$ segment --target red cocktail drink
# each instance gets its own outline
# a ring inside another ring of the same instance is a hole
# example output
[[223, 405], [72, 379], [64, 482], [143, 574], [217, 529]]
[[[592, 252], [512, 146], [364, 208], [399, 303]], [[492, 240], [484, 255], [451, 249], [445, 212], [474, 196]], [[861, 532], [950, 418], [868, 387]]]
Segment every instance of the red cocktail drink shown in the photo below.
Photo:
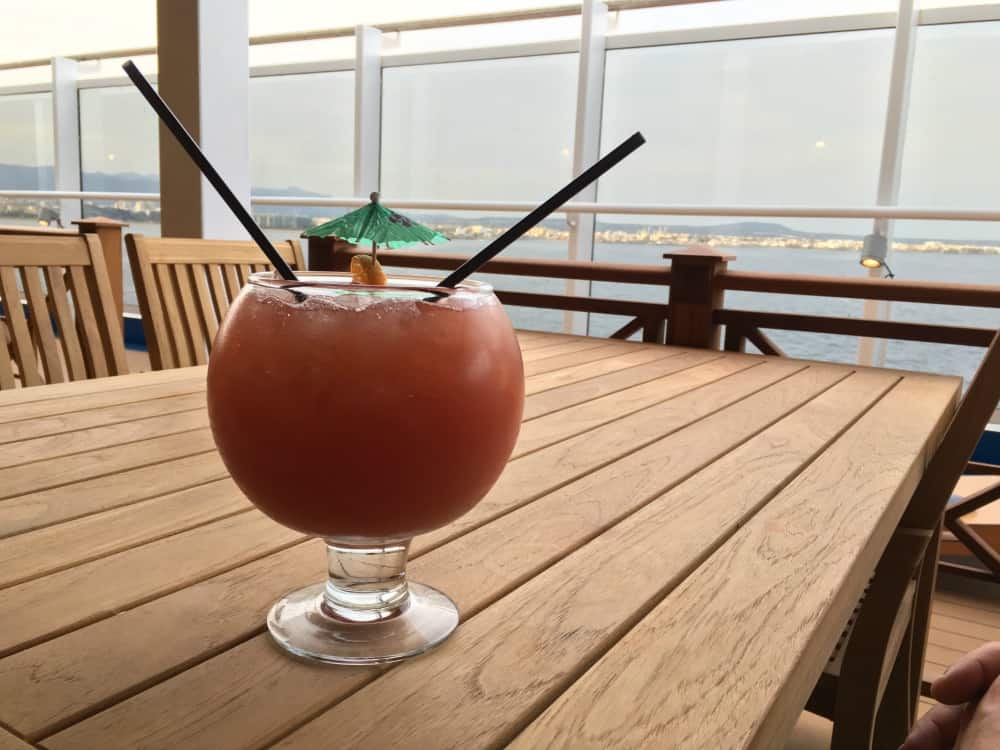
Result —
[[[258, 508], [282, 524], [326, 539], [330, 550], [330, 583], [291, 594], [273, 609], [268, 625], [279, 642], [297, 653], [328, 661], [352, 663], [395, 660], [426, 649], [431, 644], [415, 642], [412, 623], [402, 641], [386, 647], [386, 636], [371, 629], [391, 625], [392, 641], [428, 591], [437, 610], [450, 601], [434, 590], [406, 583], [404, 566], [409, 538], [453, 521], [481, 499], [497, 479], [515, 443], [521, 419], [524, 385], [520, 350], [506, 314], [488, 287], [471, 283], [441, 296], [422, 291], [434, 282], [400, 277], [383, 287], [352, 285], [348, 276], [318, 274], [302, 277], [303, 285], [290, 287], [259, 274], [243, 291], [226, 316], [214, 344], [208, 373], [208, 405], [213, 433], [221, 455], [235, 482]], [[348, 623], [353, 629], [349, 635], [327, 627], [331, 623]], [[300, 631], [313, 627], [305, 640]]]

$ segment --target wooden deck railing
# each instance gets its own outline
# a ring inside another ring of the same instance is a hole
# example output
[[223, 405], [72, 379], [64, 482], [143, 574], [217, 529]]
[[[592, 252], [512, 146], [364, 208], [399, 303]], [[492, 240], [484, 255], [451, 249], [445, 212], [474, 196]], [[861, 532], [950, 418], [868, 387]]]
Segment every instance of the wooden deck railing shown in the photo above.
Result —
[[[949, 284], [898, 280], [736, 272], [727, 269], [731, 257], [704, 246], [663, 255], [671, 264], [659, 266], [510, 258], [493, 259], [482, 270], [494, 274], [665, 286], [663, 303], [542, 293], [496, 290], [503, 302], [518, 306], [630, 316], [631, 320], [612, 334], [612, 338], [626, 338], [641, 330], [644, 339], [694, 347], [743, 350], [748, 341], [766, 354], [779, 355], [783, 353], [764, 330], [787, 330], [980, 347], [987, 347], [996, 331], [992, 329], [835, 316], [791, 314], [725, 307], [725, 291], [830, 297], [972, 307], [1000, 308], [1000, 285]], [[467, 256], [435, 252], [380, 250], [379, 257], [386, 266], [443, 271], [458, 267]], [[315, 270], [346, 270], [354, 254], [368, 252], [347, 244], [310, 240], [309, 267]], [[719, 340], [723, 326], [726, 336]]]
[[[981, 347], [988, 348], [997, 332], [991, 329], [825, 315], [805, 315], [725, 307], [725, 291], [816, 296], [1000, 309], [1000, 285], [978, 285], [738, 272], [728, 271], [730, 257], [705, 246], [665, 254], [671, 265], [657, 266], [508, 258], [497, 258], [484, 265], [483, 272], [508, 275], [665, 286], [663, 303], [498, 290], [499, 299], [510, 305], [630, 316], [631, 320], [612, 334], [612, 338], [627, 338], [641, 330], [644, 340], [694, 347], [743, 351], [748, 341], [766, 355], [781, 356], [785, 354], [764, 330], [786, 330]], [[946, 513], [944, 523], [980, 565], [945, 562], [940, 564], [953, 572], [1000, 583], [1000, 553], [982, 540], [975, 530], [963, 523], [962, 516], [995, 499], [999, 490], [972, 496]], [[386, 266], [441, 271], [457, 268], [467, 257], [436, 252], [382, 251], [378, 255]], [[309, 241], [309, 268], [317, 270], [346, 270], [354, 254], [369, 252], [347, 244], [325, 239]], [[970, 473], [999, 467], [969, 464]]]

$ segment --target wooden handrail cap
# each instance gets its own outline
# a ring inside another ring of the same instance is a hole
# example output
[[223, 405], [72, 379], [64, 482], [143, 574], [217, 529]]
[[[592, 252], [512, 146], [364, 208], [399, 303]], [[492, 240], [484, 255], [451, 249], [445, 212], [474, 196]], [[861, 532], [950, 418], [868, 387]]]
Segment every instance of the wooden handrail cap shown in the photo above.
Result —
[[105, 217], [92, 217], [78, 220], [74, 220], [70, 223], [80, 226], [93, 226], [116, 227], [125, 227], [129, 226], [129, 223]]
[[697, 262], [712, 263], [726, 262], [736, 259], [735, 255], [724, 253], [710, 246], [702, 244], [692, 245], [683, 249], [663, 254], [663, 258], [667, 259]]

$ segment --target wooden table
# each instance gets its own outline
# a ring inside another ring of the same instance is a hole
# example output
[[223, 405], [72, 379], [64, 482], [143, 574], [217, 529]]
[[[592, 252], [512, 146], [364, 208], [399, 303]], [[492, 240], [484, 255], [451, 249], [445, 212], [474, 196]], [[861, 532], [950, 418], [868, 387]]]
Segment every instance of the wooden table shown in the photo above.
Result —
[[[411, 575], [447, 591], [460, 606], [465, 621], [444, 647], [392, 669], [322, 667], [298, 662], [275, 649], [264, 630], [264, 614], [279, 594], [324, 576], [323, 544], [277, 525], [252, 508], [233, 485], [213, 448], [204, 406], [203, 367], [0, 393], [0, 656], [0, 724], [45, 749], [331, 747], [701, 748], [780, 747], [816, 680], [955, 406], [956, 379], [727, 353], [527, 333], [521, 335], [527, 374], [525, 422], [512, 461], [490, 495], [457, 523], [414, 541]], [[0, 747], [23, 747], [10, 732]]]

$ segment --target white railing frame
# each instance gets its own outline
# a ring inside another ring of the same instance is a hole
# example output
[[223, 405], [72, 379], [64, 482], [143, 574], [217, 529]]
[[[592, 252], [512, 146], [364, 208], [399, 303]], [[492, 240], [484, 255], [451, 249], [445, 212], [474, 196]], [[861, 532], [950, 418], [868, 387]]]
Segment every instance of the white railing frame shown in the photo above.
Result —
[[[574, 122], [572, 176], [576, 176], [600, 158], [601, 129], [603, 114], [604, 71], [606, 56], [606, 42], [608, 27], [608, 9], [606, 4], [597, 0], [584, 0], [581, 13], [580, 52], [578, 56], [576, 109]], [[595, 214], [578, 214], [567, 222], [569, 228], [567, 259], [592, 261], [594, 256]], [[565, 311], [563, 329], [576, 334], [589, 333], [590, 316], [585, 313]], [[569, 280], [565, 281], [565, 293], [572, 296], [591, 296], [592, 281], [587, 280]], [[593, 183], [582, 190], [577, 196], [584, 201], [595, 201], [597, 197], [597, 184]]]
[[[913, 71], [920, 0], [899, 0], [896, 27], [894, 33], [893, 54], [891, 67], [876, 200], [879, 205], [895, 205], [898, 200], [909, 105], [909, 94]], [[859, 341], [858, 360], [859, 364], [884, 366], [887, 353], [887, 341], [862, 337]], [[863, 307], [863, 317], [874, 319], [891, 319], [892, 303], [888, 301], [865, 300]], [[873, 219], [873, 233], [886, 237], [887, 259], [892, 255], [894, 220]], [[883, 276], [882, 268], [867, 270], [870, 279]]]
[[[912, 22], [899, 17], [911, 7], [911, 0], [900, 0], [900, 12], [881, 12], [640, 33], [608, 33], [602, 42], [604, 50], [885, 29], [893, 29], [896, 50], [891, 81], [887, 93], [887, 123], [881, 158], [881, 175], [877, 206], [795, 206], [618, 204], [577, 201], [566, 204], [559, 213], [592, 216], [600, 213], [624, 215], [868, 219], [882, 225], [896, 219], [922, 219], [948, 221], [1000, 221], [1000, 211], [984, 209], [949, 209], [895, 206], [896, 191], [889, 189], [888, 176], [898, 173], [902, 153], [900, 124], [905, 118], [905, 86], [898, 85], [912, 77], [912, 40], [901, 39], [901, 34], [912, 34]], [[369, 59], [366, 80], [375, 69], [370, 58], [376, 54], [381, 68], [579, 52], [590, 20], [582, 23], [581, 37], [483, 48], [417, 52], [382, 50], [370, 51], [372, 39], [356, 38], [355, 60], [334, 60], [254, 67], [249, 73], [253, 77], [356, 70], [356, 60]], [[355, 102], [359, 113], [355, 129], [355, 190], [379, 179], [379, 153], [377, 139], [372, 147], [371, 112], [376, 111], [381, 90], [360, 81]], [[916, 10], [916, 25], [926, 25], [1000, 21], [1000, 2], [978, 5]], [[521, 214], [534, 206], [528, 202], [413, 200], [392, 200], [393, 205], [402, 209], [513, 212]], [[68, 190], [42, 191], [0, 190], [0, 198], [26, 198], [62, 200], [158, 201], [159, 195], [150, 193], [118, 193]], [[352, 207], [364, 204], [365, 196], [347, 198], [255, 196], [250, 200], [253, 205]], [[574, 156], [588, 151], [585, 141], [591, 137], [587, 124], [593, 115], [587, 104], [578, 110], [574, 138]], [[329, 30], [251, 39], [251, 44], [287, 43], [336, 32], [336, 36], [350, 36], [349, 30]], [[125, 76], [77, 80], [76, 90], [129, 85]], [[0, 95], [53, 92], [52, 83], [0, 88]], [[151, 50], [140, 49], [80, 55], [80, 59], [114, 58], [125, 54], [150, 54]], [[589, 66], [579, 66], [578, 93], [585, 89]], [[463, 19], [437, 19], [441, 27], [462, 25]], [[645, 4], [608, 1], [612, 9]], [[465, 25], [492, 22], [481, 16], [478, 21], [465, 20]], [[909, 43], [909, 52], [900, 55], [900, 42]], [[673, 4], [668, 1], [644, 3], [651, 6]], [[593, 218], [585, 222], [593, 237]], [[23, 67], [37, 67], [41, 61], [33, 60]], [[571, 15], [568, 5], [558, 13]], [[12, 64], [3, 62], [1, 69], [10, 69]], [[586, 13], [591, 4], [575, 12]]]
[[[720, 204], [636, 204], [571, 201], [560, 207], [555, 214], [581, 214], [777, 218], [878, 219], [1000, 222], [1000, 210], [983, 208], [950, 209], [935, 207], [884, 206], [871, 204], [850, 206]], [[471, 211], [507, 213], [525, 213], [535, 207], [537, 203], [522, 201], [474, 201], [427, 199], [397, 199], [383, 195], [384, 201], [402, 209]], [[0, 198], [49, 200], [70, 199], [78, 200], [159, 202], [159, 193], [83, 191], [11, 190], [0, 189]], [[360, 207], [369, 201], [365, 197], [310, 197], [253, 195], [250, 204], [258, 206], [291, 206], [345, 208]]]
[[[896, 12], [871, 12], [820, 18], [812, 18], [638, 33], [608, 33], [606, 49], [615, 49], [765, 38], [895, 28]], [[581, 41], [577, 38], [475, 48], [417, 52], [383, 50], [382, 68], [424, 64], [443, 63], [578, 52]], [[923, 9], [919, 12], [919, 25], [923, 26], [992, 21], [1000, 21], [1000, 2], [989, 4]], [[251, 77], [304, 73], [349, 71], [355, 69], [352, 58], [255, 66], [251, 68]], [[124, 75], [98, 78], [82, 78], [78, 83], [79, 88], [99, 88], [131, 85]], [[0, 87], [0, 95], [51, 92], [51, 82]], [[79, 57], [83, 59], [115, 58], [116, 50], [106, 53], [93, 53]], [[38, 67], [34, 64], [23, 67]]]

